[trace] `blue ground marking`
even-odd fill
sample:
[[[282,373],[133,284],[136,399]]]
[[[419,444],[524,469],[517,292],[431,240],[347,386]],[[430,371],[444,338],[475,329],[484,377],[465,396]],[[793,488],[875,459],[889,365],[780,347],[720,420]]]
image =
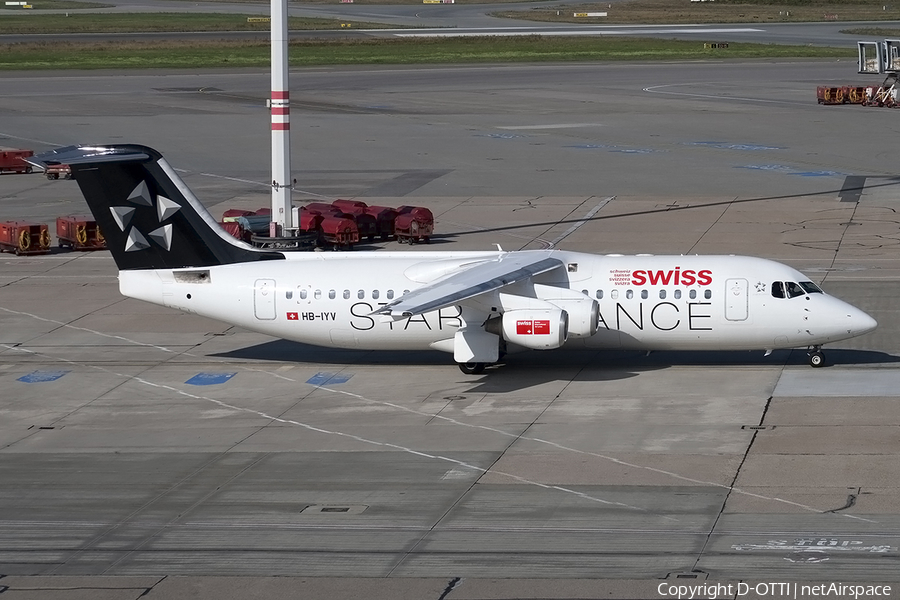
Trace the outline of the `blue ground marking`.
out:
[[[226,382],[237,374],[234,372],[226,372],[222,373],[200,373],[194,376],[185,382],[186,384],[199,386],[221,384]]]
[[[792,173],[794,171],[791,166],[774,164],[770,164],[768,165],[744,165],[734,167],[743,169],[758,170],[771,171],[780,172],[788,174]]]
[[[664,150],[660,150],[641,148],[626,148],[614,145],[596,144],[582,144],[578,145],[565,146],[566,148],[585,149],[604,149],[613,152],[632,154],[646,154],[660,152],[667,152]]]
[[[38,370],[23,376],[17,379],[17,381],[28,383],[38,383],[56,381],[71,371],[66,370],[56,371],[42,371]]]
[[[326,372],[319,372],[305,382],[309,384],[320,386],[327,384],[333,385],[345,383],[354,375],[350,374],[346,374],[342,373],[338,374]]]
[[[808,172],[800,172],[792,173],[790,174],[805,177],[843,177],[846,175],[838,172],[830,171],[810,171]]]
[[[514,139],[518,138],[527,137],[525,135],[517,134],[490,133],[488,134],[474,134],[475,137],[486,137],[496,139]]]
[[[769,165],[748,165],[736,166],[736,168],[777,172],[789,175],[808,177],[843,177],[847,175],[833,171],[800,171],[788,165],[771,164]]]
[[[736,144],[724,142],[708,141],[701,141],[699,142],[686,142],[685,145],[696,146],[702,146],[720,149],[747,151],[782,150],[787,149],[783,147],[776,147],[752,144]]]

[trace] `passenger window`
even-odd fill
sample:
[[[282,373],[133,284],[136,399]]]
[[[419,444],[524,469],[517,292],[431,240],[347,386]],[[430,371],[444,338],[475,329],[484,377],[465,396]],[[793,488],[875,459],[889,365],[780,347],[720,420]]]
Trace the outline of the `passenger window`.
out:
[[[403,289],[403,294],[408,294],[409,292],[408,288],[407,290],[406,288],[404,291]]]
[[[330,300],[331,298],[332,300],[336,298],[336,291],[332,289],[333,290],[330,290],[328,294]]]
[[[293,292],[291,290],[287,290],[285,293],[285,296],[287,300],[291,300],[293,296]]]
[[[661,299],[665,299],[666,297],[666,291],[665,289],[661,289],[659,292],[659,298]]]
[[[346,299],[350,299],[351,294],[350,290],[346,289],[343,292],[343,298]]]
[[[319,299],[321,299],[322,295],[322,294],[321,290],[316,289],[314,293],[314,298],[318,300]]]
[[[599,301],[599,299],[603,299],[603,294],[604,296],[603,290],[597,290],[596,293],[596,297]]]
[[[805,293],[801,286],[794,282],[786,282],[786,290],[789,297],[792,298],[804,295]]]
[[[695,289],[691,289],[689,292],[689,296],[691,300],[696,299],[697,295],[697,291]]]
[[[588,290],[584,289],[583,291],[582,289],[582,293],[586,296],[589,296],[589,294]]]
[[[359,290],[357,294],[358,299],[363,299],[365,298],[365,294],[364,290]]]
[[[704,291],[704,298],[708,300],[709,299],[711,299],[712,295],[712,294],[711,290],[708,289]]]
[[[612,290],[610,295],[611,299],[618,299],[618,290]]]
[[[771,293],[773,297],[778,298],[785,298],[783,283],[778,281],[772,283],[771,288]]]
[[[674,298],[677,299],[681,299],[682,295],[682,291],[680,290],[675,290],[674,293]]]
[[[305,289],[301,289],[299,293],[299,296],[301,300],[303,300],[307,299],[307,290]]]
[[[629,289],[627,290],[626,291],[626,299],[632,299],[633,297],[633,290]]]
[[[373,290],[372,293],[372,298],[374,299],[378,299],[379,297],[379,291],[377,290]]]
[[[643,299],[647,299],[648,297],[648,291],[646,290],[641,290],[641,298]]]
[[[394,295],[394,291],[392,289],[388,289],[386,295],[387,299],[393,299]]]

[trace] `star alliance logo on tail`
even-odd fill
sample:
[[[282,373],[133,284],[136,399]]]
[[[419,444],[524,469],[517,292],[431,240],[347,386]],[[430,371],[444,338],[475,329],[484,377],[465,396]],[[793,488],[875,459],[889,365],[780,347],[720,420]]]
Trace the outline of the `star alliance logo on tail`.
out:
[[[167,251],[171,250],[172,238],[172,224],[162,225],[164,221],[179,211],[182,206],[163,196],[157,195],[155,206],[157,219],[161,226],[144,235],[135,227],[131,227],[126,236],[125,251],[129,252],[143,250],[149,248],[152,242],[159,246]],[[149,192],[146,182],[140,182],[128,197],[126,201],[136,206],[154,208],[154,202]],[[128,229],[137,209],[129,206],[115,206],[110,208],[113,217],[120,229],[124,232]]]

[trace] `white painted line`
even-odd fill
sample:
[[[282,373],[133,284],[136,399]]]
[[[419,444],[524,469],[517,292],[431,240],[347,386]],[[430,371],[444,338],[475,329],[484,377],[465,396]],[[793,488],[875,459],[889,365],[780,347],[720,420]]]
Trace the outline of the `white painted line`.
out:
[[[662,90],[662,88],[687,85],[688,86],[693,84],[669,84],[665,85],[645,87],[642,91],[649,93],[664,94],[700,98],[704,98],[718,100],[730,100],[769,103],[798,104],[797,103],[788,101],[757,98],[752,98],[733,96],[720,96],[708,94],[700,94]]]
[[[572,123],[568,124],[556,124],[534,125],[508,126],[497,126],[496,129],[509,130],[545,130],[560,129],[575,128],[598,127],[603,127],[605,124],[597,123]]]
[[[763,30],[748,28],[716,28],[699,30],[683,28],[679,29],[587,29],[557,30],[534,30],[516,31],[507,29],[499,30],[489,30],[465,32],[456,31],[440,32],[399,32],[392,34],[396,37],[471,37],[496,36],[500,37],[521,36],[565,36],[640,35],[657,35],[688,34],[701,33],[705,34],[748,33],[760,32]]]
[[[612,196],[604,199],[592,209],[581,219],[572,225],[569,229],[552,241],[550,243],[550,247],[553,248],[560,242],[573,233],[584,224],[590,220],[596,213],[616,197]]]

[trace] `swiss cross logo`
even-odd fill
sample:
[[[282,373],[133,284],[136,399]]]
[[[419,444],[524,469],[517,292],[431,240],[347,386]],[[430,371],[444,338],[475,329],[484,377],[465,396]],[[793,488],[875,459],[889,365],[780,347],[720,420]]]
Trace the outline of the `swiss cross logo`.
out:
[[[287,315],[287,320],[292,321],[294,321],[299,320],[299,316],[297,312],[288,312]]]

